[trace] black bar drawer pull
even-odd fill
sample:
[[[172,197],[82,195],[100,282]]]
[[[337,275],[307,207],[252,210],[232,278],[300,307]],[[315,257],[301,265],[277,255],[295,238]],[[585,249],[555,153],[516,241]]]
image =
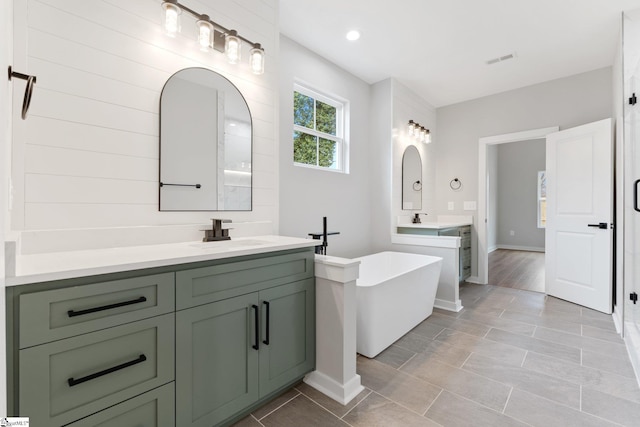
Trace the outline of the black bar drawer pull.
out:
[[[255,337],[254,341],[255,343],[252,347],[253,349],[258,350],[259,350],[259,307],[253,303],[252,307],[254,311],[255,319],[254,328],[255,326],[255,333],[254,337]]]
[[[78,379],[70,378],[68,379],[68,383],[70,387],[76,386],[77,385],[103,376],[123,369],[143,362],[147,360],[147,357],[142,353],[137,359],[115,366],[104,370]]]
[[[639,199],[638,194],[638,186],[640,183],[640,179],[639,179],[635,181],[633,185],[634,187],[634,195],[633,202],[634,210],[638,212],[640,212],[640,207],[638,204]]]
[[[107,310],[121,307],[135,304],[142,303],[147,301],[146,297],[142,296],[138,298],[133,300],[121,302],[103,306],[96,307],[78,311],[70,310],[68,312],[68,317],[73,317],[92,313]]]
[[[263,303],[266,307],[266,336],[265,340],[263,340],[264,345],[269,345],[270,325],[270,305],[268,301],[263,301]]]

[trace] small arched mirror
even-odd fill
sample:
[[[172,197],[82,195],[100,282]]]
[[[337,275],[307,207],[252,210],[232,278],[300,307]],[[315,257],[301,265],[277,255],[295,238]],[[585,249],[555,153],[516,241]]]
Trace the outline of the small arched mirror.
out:
[[[169,78],[162,91],[160,103],[160,211],[246,211],[252,209],[252,123],[248,105],[239,90],[227,79],[221,75],[205,68],[189,68],[179,71]]]
[[[418,210],[422,209],[422,189],[423,185],[422,176],[422,166],[420,154],[415,146],[411,145],[406,148],[403,156],[402,167],[402,210]]]

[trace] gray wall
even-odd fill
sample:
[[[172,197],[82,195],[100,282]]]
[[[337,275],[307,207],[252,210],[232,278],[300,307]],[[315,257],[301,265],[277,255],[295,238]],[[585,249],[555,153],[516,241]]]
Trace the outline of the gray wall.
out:
[[[537,227],[537,179],[538,171],[545,170],[545,139],[524,141],[501,144],[497,146],[497,238],[496,243],[498,247],[504,247],[509,249],[538,250],[544,250],[545,242],[545,229]],[[514,235],[509,234],[513,231]]]
[[[329,237],[328,255],[354,257],[370,253],[372,228],[371,223],[370,166],[370,137],[369,133],[371,94],[369,85],[321,57],[284,36],[280,36],[279,112],[280,136],[279,159],[279,191],[280,195],[279,218],[279,231],[281,235],[304,237],[310,232],[322,231],[322,217],[327,216],[330,231],[339,231],[340,235]],[[297,79],[320,91],[349,101],[349,111],[347,120],[349,124],[350,164],[348,174],[293,166],[293,84]]]
[[[612,76],[611,67],[597,70],[477,99],[437,109],[438,132],[434,144],[436,148],[436,205],[438,214],[471,214],[477,218],[477,211],[462,211],[462,201],[478,201],[478,142],[479,138],[559,125],[562,130],[612,116]],[[449,189],[449,182],[455,175],[465,184],[460,191],[454,192]],[[447,201],[455,201],[455,211],[447,211]],[[472,274],[477,276],[477,258],[473,258]],[[473,231],[473,248],[477,248],[477,234]]]

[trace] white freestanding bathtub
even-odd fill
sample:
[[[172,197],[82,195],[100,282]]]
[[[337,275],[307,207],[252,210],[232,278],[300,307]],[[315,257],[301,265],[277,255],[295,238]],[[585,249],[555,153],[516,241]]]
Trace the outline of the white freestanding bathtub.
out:
[[[433,256],[395,252],[382,252],[358,258],[361,262],[359,276],[356,283],[357,315],[357,352],[369,358],[374,357],[432,314],[441,268],[442,258]]]

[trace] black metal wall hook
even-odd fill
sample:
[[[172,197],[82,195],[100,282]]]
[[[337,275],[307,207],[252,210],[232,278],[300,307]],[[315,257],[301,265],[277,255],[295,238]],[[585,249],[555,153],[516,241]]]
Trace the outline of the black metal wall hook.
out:
[[[12,70],[12,66],[8,66],[8,77],[10,81],[13,77],[28,81],[27,82],[23,103],[21,117],[25,121],[27,114],[30,104],[32,96],[33,90],[33,86],[36,82],[36,76],[23,74]]]

